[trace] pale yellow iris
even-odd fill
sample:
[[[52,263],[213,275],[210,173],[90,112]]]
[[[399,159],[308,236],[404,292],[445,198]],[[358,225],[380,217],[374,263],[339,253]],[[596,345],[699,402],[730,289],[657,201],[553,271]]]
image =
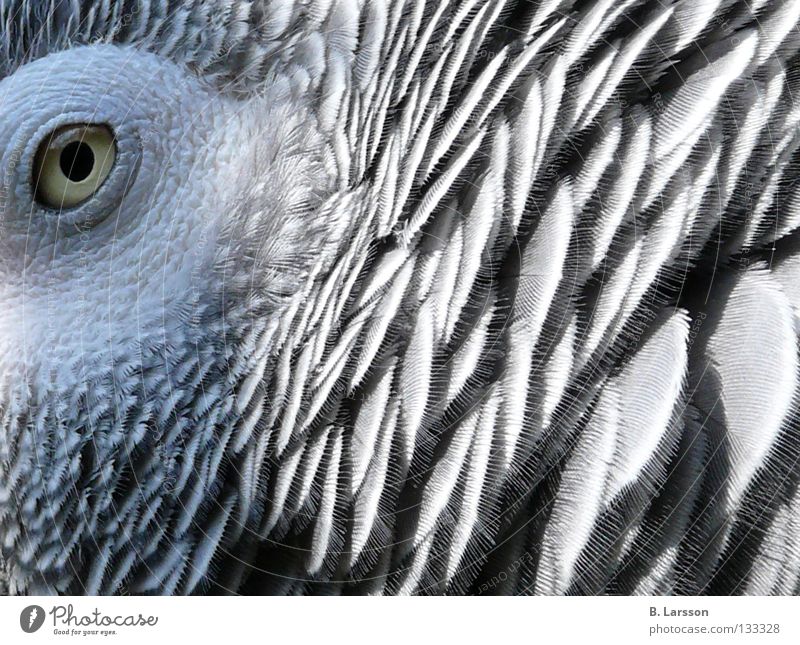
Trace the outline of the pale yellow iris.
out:
[[[77,205],[86,200],[99,189],[108,176],[114,164],[116,156],[116,146],[113,134],[108,127],[101,125],[81,125],[63,127],[43,142],[37,154],[34,170],[35,191],[37,200],[46,206],[53,208],[69,208]]]

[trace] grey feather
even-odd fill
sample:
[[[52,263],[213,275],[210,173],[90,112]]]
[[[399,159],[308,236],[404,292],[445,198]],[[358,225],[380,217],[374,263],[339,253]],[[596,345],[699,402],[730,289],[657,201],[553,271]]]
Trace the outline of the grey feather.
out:
[[[798,263],[800,112],[797,103],[800,5],[795,1],[556,1],[146,0],[131,3],[0,1],[0,78],[8,81],[49,56],[99,44],[169,62],[235,113],[256,107],[271,116],[247,132],[253,148],[234,174],[236,198],[226,204],[204,290],[164,312],[164,329],[141,334],[135,341],[86,358],[78,346],[53,374],[33,381],[14,358],[4,359],[0,387],[0,593],[640,593],[797,593],[800,580],[797,405]],[[0,247],[0,278],[12,274]]]

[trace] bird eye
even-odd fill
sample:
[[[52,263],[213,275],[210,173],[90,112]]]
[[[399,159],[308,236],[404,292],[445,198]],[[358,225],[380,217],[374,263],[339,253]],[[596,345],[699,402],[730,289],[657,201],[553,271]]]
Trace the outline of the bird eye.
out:
[[[34,191],[38,202],[45,206],[57,209],[73,207],[88,199],[103,185],[115,162],[117,151],[114,135],[108,126],[80,124],[60,128],[46,137],[39,147],[35,159],[33,173]]]

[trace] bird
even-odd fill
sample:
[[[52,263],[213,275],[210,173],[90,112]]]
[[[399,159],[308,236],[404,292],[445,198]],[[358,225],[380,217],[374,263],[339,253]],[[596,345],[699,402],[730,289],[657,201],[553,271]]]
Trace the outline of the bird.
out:
[[[299,0],[2,0],[0,11],[0,586],[7,594],[787,595],[800,593],[798,357],[800,251],[799,2],[793,0]]]

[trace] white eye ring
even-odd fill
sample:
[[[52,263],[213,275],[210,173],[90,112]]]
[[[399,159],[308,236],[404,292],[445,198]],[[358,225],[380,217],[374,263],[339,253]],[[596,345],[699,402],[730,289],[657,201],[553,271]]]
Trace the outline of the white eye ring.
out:
[[[46,207],[56,209],[71,208],[85,201],[98,191],[109,175],[117,158],[117,148],[114,135],[110,128],[104,125],[86,124],[76,124],[62,127],[52,132],[40,145],[35,158],[32,181],[36,200]]]

